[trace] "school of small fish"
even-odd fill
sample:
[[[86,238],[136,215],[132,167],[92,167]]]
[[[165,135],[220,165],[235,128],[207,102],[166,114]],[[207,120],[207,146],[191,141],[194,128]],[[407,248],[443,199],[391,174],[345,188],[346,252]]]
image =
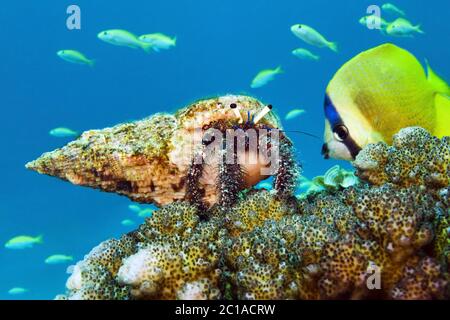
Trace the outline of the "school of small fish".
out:
[[[121,29],[111,29],[102,31],[97,34],[98,39],[104,42],[115,46],[126,47],[134,49],[140,49],[147,53],[158,52],[170,49],[176,46],[176,37],[170,37],[162,33],[145,34],[145,35],[138,36],[129,31]],[[57,55],[62,59],[70,63],[85,65],[92,67],[95,66],[96,60],[90,59],[80,51],[71,49],[58,50]]]
[[[389,36],[396,37],[404,37],[413,38],[415,34],[424,34],[420,24],[414,25],[412,22],[405,18],[407,13],[403,10],[391,3],[384,3],[381,7],[383,13],[385,13],[390,17],[394,18],[396,19],[390,22],[385,19],[379,15],[374,14],[361,17],[359,23],[369,29],[376,29],[380,30],[382,34]]]

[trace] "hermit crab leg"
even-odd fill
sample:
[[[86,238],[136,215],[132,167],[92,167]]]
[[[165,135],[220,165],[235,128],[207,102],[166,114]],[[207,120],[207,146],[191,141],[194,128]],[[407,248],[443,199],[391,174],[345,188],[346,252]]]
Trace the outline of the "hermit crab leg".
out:
[[[287,199],[293,196],[295,192],[296,184],[300,173],[300,169],[296,162],[292,144],[284,135],[280,135],[279,150],[278,169],[273,182],[273,186],[276,191],[277,196],[282,199]]]
[[[194,158],[191,164],[188,171],[186,182],[186,199],[191,203],[197,206],[200,211],[205,211],[206,207],[203,201],[204,194],[204,190],[199,187],[200,185],[199,181],[202,175],[204,167],[203,163],[196,163]]]
[[[241,167],[237,162],[237,157],[234,153],[234,159],[233,164],[228,164],[223,161],[219,168],[219,172],[217,185],[217,189],[219,193],[219,199],[218,203],[219,207],[227,208],[231,207],[237,203],[239,193],[242,189],[244,184],[244,176],[243,171]]]
[[[270,112],[272,108],[272,105],[268,105],[257,115],[256,116],[254,120],[253,119],[253,124],[256,124]]]

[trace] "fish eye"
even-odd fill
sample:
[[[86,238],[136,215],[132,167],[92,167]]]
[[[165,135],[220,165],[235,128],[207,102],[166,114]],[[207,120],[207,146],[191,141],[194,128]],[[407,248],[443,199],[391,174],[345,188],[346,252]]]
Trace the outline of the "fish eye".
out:
[[[107,33],[106,31],[102,34],[107,35],[108,35],[108,31]]]
[[[230,103],[230,108],[234,109],[235,108],[238,106],[234,103],[232,103],[231,105]]]
[[[349,135],[349,133],[348,128],[344,125],[339,125],[335,127],[334,126],[333,132],[336,139],[341,142],[345,140]]]
[[[298,25],[298,28],[301,29],[302,27],[302,25]]]

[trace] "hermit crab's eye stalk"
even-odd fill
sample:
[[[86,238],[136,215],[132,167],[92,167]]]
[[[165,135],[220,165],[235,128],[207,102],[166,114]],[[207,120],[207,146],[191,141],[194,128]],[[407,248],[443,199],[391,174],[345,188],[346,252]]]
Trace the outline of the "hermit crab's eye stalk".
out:
[[[230,103],[230,108],[232,109],[236,116],[239,120],[238,123],[242,123],[243,122],[243,118],[242,117],[239,109],[237,105],[238,104],[233,103],[231,105]]]
[[[255,124],[257,124],[261,119],[265,117],[265,115],[269,113],[271,111],[272,107],[272,105],[267,105],[255,118],[253,122]]]

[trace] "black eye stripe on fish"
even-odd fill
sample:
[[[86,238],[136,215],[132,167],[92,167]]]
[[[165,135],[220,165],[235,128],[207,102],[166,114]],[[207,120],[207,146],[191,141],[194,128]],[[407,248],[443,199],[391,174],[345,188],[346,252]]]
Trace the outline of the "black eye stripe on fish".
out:
[[[324,107],[325,115],[330,123],[333,133],[335,133],[335,130],[341,126],[345,126],[345,125],[328,95],[327,93],[325,96]],[[361,149],[351,136],[349,132],[344,140],[341,142],[346,146],[350,153],[354,159]]]
[[[355,141],[349,136],[343,142],[346,146],[350,153],[353,159],[355,159],[358,154],[361,150],[361,146],[360,148]]]

